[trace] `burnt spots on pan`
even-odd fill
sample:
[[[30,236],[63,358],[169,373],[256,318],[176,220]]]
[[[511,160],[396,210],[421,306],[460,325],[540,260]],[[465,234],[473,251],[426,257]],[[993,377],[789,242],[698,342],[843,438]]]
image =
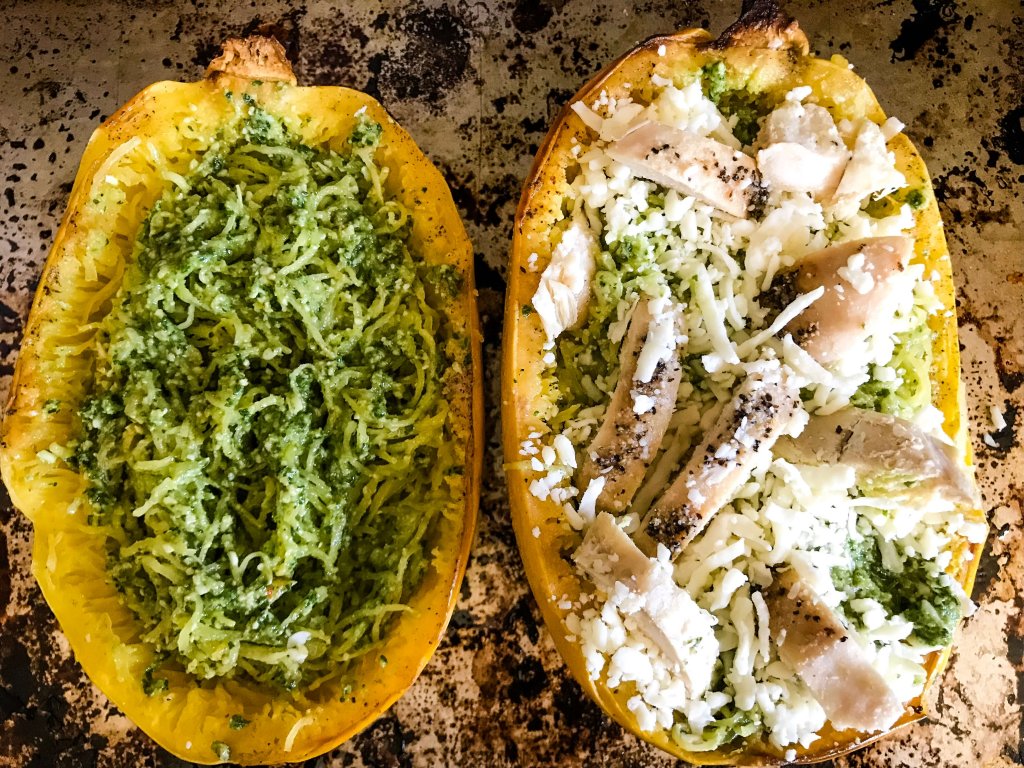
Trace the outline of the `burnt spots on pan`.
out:
[[[441,169],[449,183],[453,198],[465,221],[483,227],[501,227],[510,225],[514,211],[514,204],[518,197],[520,180],[515,174],[507,173],[488,180],[480,180],[472,170],[461,176],[446,165]]]
[[[263,20],[258,17],[252,20],[243,30],[243,36],[258,35],[275,38],[285,48],[288,59],[292,62],[298,62],[300,58],[300,23],[306,12],[305,6],[298,6],[276,19],[270,20]]]
[[[7,536],[4,530],[0,527],[0,616],[5,615],[11,600],[12,590],[12,577],[8,552],[8,547]],[[0,514],[5,515],[10,514],[10,506],[5,506]],[[2,702],[0,702],[0,710],[2,710]]]
[[[670,4],[668,11],[668,17],[672,21],[668,25],[656,27],[651,33],[697,27],[705,29],[713,29],[710,16],[703,2],[692,2]],[[649,12],[653,16],[666,11],[665,7],[659,4],[653,4]]]
[[[547,105],[548,125],[555,120],[561,110],[569,105],[575,92],[567,88],[552,88],[548,90],[546,99]]]
[[[617,724],[611,723],[592,700],[586,696],[578,683],[570,677],[566,677],[558,685],[554,695],[554,704],[556,715],[556,725],[565,737],[579,739],[581,734],[585,739],[590,734],[598,731],[603,728],[618,728]],[[577,743],[572,746],[578,748],[585,746],[585,743]]]
[[[516,0],[512,13],[512,22],[515,28],[525,34],[534,34],[541,31],[546,27],[556,12],[561,10],[566,0]]]
[[[308,31],[301,61],[302,81],[314,85],[354,85],[366,82],[370,75],[365,52],[370,40],[363,28],[340,16],[336,18],[311,20],[308,24]],[[370,95],[379,96],[378,92],[364,88]]]
[[[1024,101],[1016,107],[1005,114],[999,121],[999,133],[997,141],[1011,161],[1018,165],[1024,165]]]
[[[964,292],[958,291],[956,305],[959,325],[972,325],[980,337],[993,352],[995,357],[996,371],[1000,384],[1008,394],[1012,394],[1024,384],[1024,360],[1020,360],[1013,350],[1010,335],[1011,331],[996,309],[985,316],[976,310]],[[983,383],[980,375],[976,382],[979,386]],[[1017,411],[1013,413],[1015,420]]]
[[[0,485],[0,526],[8,526],[15,514],[17,514],[6,488],[1,482]],[[2,611],[0,611],[0,616],[2,616]]]
[[[892,52],[892,61],[912,61],[928,43],[934,43],[936,55],[945,56],[949,53],[948,39],[945,33],[948,28],[959,23],[961,19],[955,0],[913,0],[914,12],[902,22],[899,35],[889,45]]]
[[[364,766],[371,767],[375,766],[401,768],[410,768],[413,764],[413,757],[409,747],[414,734],[406,728],[392,711],[380,718],[353,740],[351,747],[360,754]]]
[[[1002,568],[1008,558],[1004,557],[998,559],[993,552],[993,548],[999,538],[1003,535],[1004,531],[1000,529],[992,532],[985,541],[978,568],[970,596],[973,601],[978,602],[982,601],[999,576]],[[986,515],[986,519],[992,519],[991,509]]]
[[[542,694],[548,687],[548,677],[540,660],[534,656],[526,655],[521,658],[512,671],[512,681],[508,690],[508,698],[512,703],[517,704],[534,700]]]
[[[1012,222],[1012,214],[1007,204],[998,204],[996,199],[1005,199],[990,183],[979,175],[978,169],[983,163],[975,152],[968,150],[964,155],[964,164],[951,167],[948,171],[933,178],[933,186],[944,220],[964,226],[970,226],[979,232],[987,224],[1008,224]]]
[[[987,440],[984,444],[993,451],[1004,453],[1012,449],[1016,444],[1017,437],[1016,432],[1018,412],[1018,408],[1007,400],[1004,403],[1003,417],[1007,425],[1001,429],[988,433],[994,445],[990,445]]]
[[[1024,627],[1020,627],[1021,619],[1019,612],[1016,617],[1008,616],[1006,636],[1009,662],[1013,665],[1016,675],[1016,693],[1018,701],[1024,701],[1024,631]],[[1018,756],[1024,754],[1024,719],[1021,719],[1018,726],[1018,741],[1017,750]],[[1015,622],[1017,626],[1012,626],[1010,622]]]
[[[539,622],[536,613],[536,604],[531,594],[524,594],[505,615],[503,623],[503,628],[508,635],[513,637],[524,635],[533,645],[539,641]]]
[[[191,59],[191,63],[196,67],[203,69],[221,52],[221,44],[225,38],[219,33],[215,33],[196,43],[194,47],[195,52]]]
[[[32,651],[33,637],[39,635],[38,629],[26,622],[23,616],[8,616],[0,620],[0,692],[0,722],[9,721],[20,716],[32,715],[38,710],[40,701],[54,693],[51,686],[35,675],[35,667],[38,662],[38,654]]]
[[[371,93],[378,92],[386,103],[412,99],[425,103],[432,111],[441,112],[443,103],[448,95],[472,75],[470,56],[472,32],[468,22],[445,5],[437,8],[410,10],[389,20],[387,39],[392,41],[387,50],[372,57],[369,65],[372,75],[366,89]]]
[[[488,288],[479,288],[478,303],[482,336],[485,340],[485,360],[492,356],[500,356],[500,343],[503,329],[504,289]],[[475,256],[475,268],[478,286],[482,281],[480,276],[492,283],[499,281],[504,282],[499,272],[488,264],[484,256],[478,252]],[[496,410],[492,413],[488,412],[485,417],[488,429],[500,430],[500,422]],[[500,488],[500,482],[496,477],[488,476],[483,479],[489,487]],[[489,402],[493,399],[496,407],[500,398],[500,394],[487,391],[484,399]],[[485,474],[491,471],[485,469]]]
[[[18,334],[22,327],[22,319],[18,311],[4,302],[0,300],[0,334]],[[0,355],[7,354],[8,350],[0,350]]]
[[[3,631],[0,635],[0,720],[7,720],[20,716],[32,721],[39,712],[42,701],[60,698],[59,692],[36,675],[35,668],[39,661],[38,654],[32,652],[29,647],[33,637],[39,634],[34,625],[26,625],[25,618],[19,615],[6,618],[0,625]],[[60,708],[66,710],[66,704],[60,703]]]

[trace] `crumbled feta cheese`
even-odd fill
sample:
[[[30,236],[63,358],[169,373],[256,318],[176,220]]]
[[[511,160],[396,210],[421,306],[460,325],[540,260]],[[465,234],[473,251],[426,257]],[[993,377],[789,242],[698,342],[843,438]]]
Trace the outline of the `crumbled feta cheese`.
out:
[[[630,393],[633,399],[633,412],[637,415],[643,415],[653,410],[657,402],[655,398],[644,394],[639,393],[634,390]]]
[[[573,468],[577,467],[576,455],[571,441],[563,433],[555,436],[553,443],[553,447],[557,455],[558,460],[564,465]]]
[[[590,285],[596,266],[595,261],[597,242],[588,225],[578,215],[562,234],[561,238],[553,250],[551,260],[543,273],[532,303],[540,319],[549,342],[553,342],[561,332],[576,325],[583,319],[589,298]]]
[[[852,156],[843,175],[835,194],[836,202],[848,208],[851,204],[857,207],[868,197],[879,197],[907,185],[905,178],[895,167],[895,155],[886,148],[886,140],[881,128],[870,120],[863,119],[857,132]]]
[[[875,288],[875,280],[870,270],[871,265],[865,263],[865,256],[861,251],[849,257],[846,266],[840,267],[837,271],[840,277],[850,284],[858,294],[864,295],[869,293]]]

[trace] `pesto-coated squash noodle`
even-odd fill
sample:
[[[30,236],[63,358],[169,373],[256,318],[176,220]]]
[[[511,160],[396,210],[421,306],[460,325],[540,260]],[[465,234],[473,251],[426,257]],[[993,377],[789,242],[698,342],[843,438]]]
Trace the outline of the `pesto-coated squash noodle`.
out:
[[[81,432],[70,458],[87,475],[92,524],[106,537],[109,575],[159,657],[141,684],[155,694],[164,686],[160,664],[179,664],[198,678],[241,676],[276,685],[314,684],[372,649],[421,578],[429,560],[429,532],[441,515],[456,515],[465,451],[453,436],[443,377],[469,353],[435,306],[461,289],[457,270],[415,262],[407,246],[411,212],[382,193],[386,172],[373,161],[381,126],[361,120],[342,151],[304,146],[275,117],[248,104],[238,122],[224,129],[190,175],[166,174],[169,186],[144,221],[111,312],[98,324],[95,374],[80,412]]]

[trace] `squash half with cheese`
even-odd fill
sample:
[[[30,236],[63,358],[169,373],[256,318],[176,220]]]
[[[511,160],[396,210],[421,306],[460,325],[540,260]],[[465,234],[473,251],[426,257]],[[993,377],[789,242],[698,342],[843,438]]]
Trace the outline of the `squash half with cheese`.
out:
[[[144,90],[96,130],[88,145],[28,320],[3,425],[0,468],[14,503],[34,524],[33,572],[85,672],[122,711],[165,749],[190,762],[295,763],[323,753],[367,726],[409,687],[439,643],[459,592],[475,524],[481,455],[481,375],[471,247],[443,177],[381,106],[366,94],[339,87],[298,87],[281,45],[266,38],[229,41],[200,83],[160,82]]]
[[[757,2],[718,39],[698,29],[650,39],[618,59],[583,87],[554,123],[527,179],[516,218],[506,305],[503,381],[504,448],[515,531],[529,581],[557,646],[582,688],[615,720],[650,743],[693,763],[759,765],[814,762],[842,754],[923,717],[923,695],[943,669],[958,621],[972,610],[969,594],[987,529],[973,477],[964,415],[950,262],[927,169],[897,120],[886,117],[868,86],[840,56],[813,58],[802,30],[772,2]]]

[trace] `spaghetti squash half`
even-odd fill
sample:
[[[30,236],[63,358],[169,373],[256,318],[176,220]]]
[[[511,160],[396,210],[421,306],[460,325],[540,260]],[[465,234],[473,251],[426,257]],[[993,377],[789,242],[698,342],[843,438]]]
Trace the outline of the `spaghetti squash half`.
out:
[[[529,581],[557,646],[580,685],[613,718],[646,741],[696,764],[766,765],[815,762],[843,754],[923,717],[923,693],[941,674],[958,620],[972,609],[968,596],[987,529],[970,469],[949,255],[928,173],[914,147],[843,58],[812,58],[803,32],[771,2],[757,2],[717,40],[699,29],[651,39],[631,50],[581,88],[553,125],[526,181],[515,222],[505,320],[503,386],[504,445],[514,527]]]
[[[471,248],[444,179],[380,105],[362,93],[339,87],[298,87],[281,47],[269,39],[230,40],[201,83],[155,83],[102,124],[90,140],[29,317],[3,427],[0,467],[14,503],[34,525],[33,572],[82,666],[99,688],[142,729],[173,754],[197,763],[299,761],[328,751],[367,725],[400,696],[431,657],[454,607],[474,530],[480,467],[480,360]]]

